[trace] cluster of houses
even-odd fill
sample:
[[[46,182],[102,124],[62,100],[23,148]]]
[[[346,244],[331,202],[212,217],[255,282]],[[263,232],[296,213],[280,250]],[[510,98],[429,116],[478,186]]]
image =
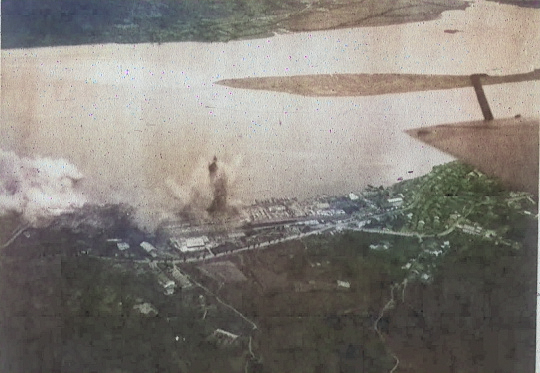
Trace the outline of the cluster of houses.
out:
[[[469,224],[462,224],[460,223],[455,226],[459,229],[464,233],[477,236],[482,236],[486,238],[494,238],[498,235],[497,234],[494,230],[485,229],[478,224],[477,223]]]

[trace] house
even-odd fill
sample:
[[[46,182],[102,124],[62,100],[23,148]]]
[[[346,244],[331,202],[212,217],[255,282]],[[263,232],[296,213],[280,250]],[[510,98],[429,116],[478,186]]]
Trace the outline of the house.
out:
[[[186,239],[184,244],[181,246],[180,251],[184,252],[191,252],[204,250],[206,247],[206,245],[209,241],[207,237],[205,236],[200,236],[202,237],[188,238]]]
[[[143,241],[140,245],[147,253],[153,257],[156,257],[157,255],[156,248],[151,244],[145,241]]]
[[[168,242],[169,246],[173,248],[181,251],[182,246],[178,240],[174,238],[170,238]]]
[[[361,228],[367,225],[370,221],[368,220],[361,220],[363,221],[359,221],[357,224],[358,228]]]
[[[246,237],[244,232],[232,232],[228,234],[229,239],[238,239]]]
[[[189,281],[188,277],[179,270],[175,265],[172,271],[172,275],[176,281],[178,281],[180,287],[185,289],[188,288],[192,287],[192,283]]]
[[[458,224],[457,227],[459,228],[465,233],[473,235],[480,235],[482,232],[482,228],[478,226],[475,226],[467,224]]]
[[[345,281],[337,280],[337,284],[338,288],[350,289],[350,283],[347,281]]]
[[[207,339],[215,342],[220,346],[227,346],[236,345],[238,342],[239,335],[237,335],[233,333],[217,328]]]
[[[390,198],[386,201],[393,207],[398,207],[402,206],[403,202],[403,198],[401,197],[396,197],[394,198]]]
[[[130,245],[128,243],[124,242],[117,242],[117,247],[120,251],[124,251],[130,248]]]
[[[158,312],[158,311],[152,304],[148,303],[142,303],[133,306],[133,309],[137,310],[142,314],[150,317],[157,316]]]
[[[159,273],[158,276],[158,281],[160,285],[164,288],[164,293],[167,295],[173,295],[176,287],[176,283],[169,278],[163,273]]]
[[[407,270],[411,268],[412,264],[413,263],[409,262],[407,263],[403,266],[400,268],[404,269],[408,269]]]
[[[328,209],[330,208],[330,204],[326,202],[320,202],[316,203],[316,208],[320,210]]]
[[[269,212],[273,213],[280,212],[284,212],[286,209],[286,207],[282,205],[273,205],[268,207]]]
[[[435,256],[438,257],[438,256],[443,254],[443,251],[441,250],[436,250],[434,251],[429,251],[430,254]]]
[[[368,247],[373,250],[388,250],[391,246],[390,242],[384,241],[377,244],[372,244]]]
[[[176,287],[176,285],[173,280],[169,281],[164,285],[164,291],[165,295],[170,295],[174,294],[175,289]]]

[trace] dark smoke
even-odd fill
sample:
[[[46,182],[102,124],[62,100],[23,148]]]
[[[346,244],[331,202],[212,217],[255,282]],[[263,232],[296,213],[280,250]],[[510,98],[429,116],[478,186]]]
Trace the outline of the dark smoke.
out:
[[[212,188],[213,198],[211,203],[207,210],[210,215],[225,214],[228,212],[227,199],[227,176],[223,172],[219,172],[219,168],[217,162],[217,157],[214,155],[213,162],[208,166],[210,182]]]

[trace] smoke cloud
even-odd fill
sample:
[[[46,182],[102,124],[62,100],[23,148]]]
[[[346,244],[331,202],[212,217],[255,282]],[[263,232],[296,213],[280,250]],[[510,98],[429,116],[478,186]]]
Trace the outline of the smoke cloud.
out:
[[[33,225],[38,225],[45,222],[50,218],[83,206],[86,201],[84,194],[78,189],[78,181],[84,177],[75,166],[63,159],[19,157],[15,152],[0,150],[0,214],[4,215],[11,212],[19,214],[24,220]]]
[[[239,159],[229,164],[219,161],[214,155],[212,162],[204,164],[202,160],[196,168],[196,170],[189,179],[185,179],[182,183],[177,182],[174,178],[167,178],[166,184],[172,194],[179,202],[179,208],[182,213],[187,214],[189,218],[207,219],[220,218],[229,216],[238,212],[238,206],[241,202],[231,198],[230,192],[230,188],[234,186],[234,182],[236,178],[236,170],[240,161]]]
[[[242,203],[234,198],[236,174],[242,160],[238,157],[225,162],[218,160],[215,156],[209,164],[208,155],[191,164],[192,171],[190,175],[180,173],[176,177],[171,176],[156,183],[155,195],[146,194],[138,199],[125,196],[115,196],[113,192],[107,193],[110,187],[106,182],[100,186],[95,180],[84,178],[78,168],[64,158],[42,157],[24,157],[15,152],[0,149],[0,215],[15,213],[26,222],[34,226],[43,226],[49,223],[52,219],[65,213],[72,212],[86,204],[119,203],[128,203],[135,209],[133,217],[141,229],[152,231],[163,221],[177,218],[179,214],[186,218],[198,220],[215,219],[225,219],[238,212],[238,207]],[[110,197],[105,200],[101,200],[96,190],[102,190],[101,195]]]
[[[207,210],[210,215],[213,215],[227,213],[228,209],[227,202],[227,175],[220,170],[217,163],[217,158],[215,155],[212,162],[208,167],[210,182],[212,189],[213,194],[213,198],[211,203]]]

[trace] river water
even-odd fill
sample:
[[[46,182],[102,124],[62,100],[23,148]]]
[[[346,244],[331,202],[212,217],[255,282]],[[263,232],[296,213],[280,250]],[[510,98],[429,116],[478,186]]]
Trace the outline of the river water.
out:
[[[270,38],[222,43],[175,43],[160,45],[99,45],[2,51],[2,121],[0,145],[3,150],[14,150],[21,156],[45,156],[65,159],[74,164],[86,178],[78,185],[92,201],[130,202],[152,216],[173,210],[187,201],[197,188],[203,205],[209,200],[208,165],[216,155],[229,181],[229,195],[235,203],[276,196],[307,197],[322,194],[339,194],[360,190],[368,184],[389,185],[401,178],[417,177],[452,158],[407,136],[404,130],[423,126],[482,119],[473,88],[363,97],[303,97],[283,93],[234,89],[214,84],[217,80],[248,77],[343,73],[490,74],[524,73],[539,67],[540,55],[539,11],[478,0],[465,11],[445,12],[439,20],[390,26],[277,35]],[[539,86],[536,81],[485,87],[495,117],[539,115]],[[445,34],[444,30],[460,30]]]

